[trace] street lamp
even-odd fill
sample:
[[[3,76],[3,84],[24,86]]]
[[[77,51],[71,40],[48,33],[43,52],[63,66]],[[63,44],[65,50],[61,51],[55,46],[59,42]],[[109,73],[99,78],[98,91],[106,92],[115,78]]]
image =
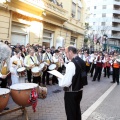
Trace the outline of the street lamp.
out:
[[[107,51],[107,46],[108,48],[107,44],[108,36],[105,34],[103,35],[105,43],[104,44],[104,50]]]

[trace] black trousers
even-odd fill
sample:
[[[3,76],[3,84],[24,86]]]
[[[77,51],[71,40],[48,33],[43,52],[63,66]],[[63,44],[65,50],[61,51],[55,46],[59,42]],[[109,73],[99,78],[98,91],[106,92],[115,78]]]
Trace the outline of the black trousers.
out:
[[[39,83],[40,86],[41,77],[40,76],[36,77],[33,76],[33,83]],[[27,74],[28,82],[31,83],[31,78],[32,74],[31,70],[27,70]]]
[[[59,84],[58,83],[58,80],[56,76],[53,75],[52,80],[53,85],[55,83]],[[62,73],[62,67],[59,67],[57,71],[61,73]]]
[[[91,74],[91,78],[93,75],[93,73],[96,67],[96,64],[92,64],[90,72]]]
[[[45,77],[46,79],[46,83],[49,84],[49,73],[46,71],[49,71],[47,67],[47,70],[44,71],[42,77],[42,84],[45,84]]]
[[[27,70],[27,74],[28,82],[31,83],[31,77],[32,73],[31,70]]]
[[[108,79],[110,75],[110,67],[105,67],[104,70],[104,76],[105,78],[107,74]]]
[[[77,92],[65,92],[64,96],[65,108],[66,113],[67,117],[67,120],[82,120],[81,115],[80,102],[82,98],[82,95],[83,91],[79,91]]]
[[[96,79],[97,77],[99,82],[100,81],[102,69],[102,67],[100,67],[96,66],[95,73],[93,79],[94,82]]]
[[[119,71],[120,69],[118,68],[113,68],[113,82],[115,82],[119,83]]]
[[[0,81],[2,81],[0,86],[2,87],[0,88],[6,88],[7,86],[7,77],[4,79],[0,78]]]
[[[90,66],[86,66],[86,73],[88,74],[90,70]]]

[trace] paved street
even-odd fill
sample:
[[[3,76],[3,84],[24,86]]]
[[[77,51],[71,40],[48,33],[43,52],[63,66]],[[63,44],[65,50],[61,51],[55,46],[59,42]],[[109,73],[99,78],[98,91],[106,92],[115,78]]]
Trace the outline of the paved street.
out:
[[[64,100],[63,102],[64,97],[64,93],[61,88],[57,85],[53,85],[55,86],[48,86],[48,93],[47,98],[43,100],[41,99],[38,100],[38,103],[37,110],[34,114],[31,107],[28,107],[27,110],[29,118],[29,120],[66,120],[66,117],[64,107]],[[120,86],[116,86],[115,88],[102,103],[97,108],[88,118],[87,120],[120,120],[120,116],[119,112],[116,111],[120,111],[120,104],[119,100],[120,92]],[[110,83],[111,79],[112,78],[106,78],[102,77],[100,82],[96,81],[94,82],[90,81],[93,79],[88,76],[88,79],[89,85],[85,86],[84,89],[83,100],[82,98],[81,107],[82,113],[83,113],[93,104],[98,100],[100,96],[104,94],[113,84]],[[21,111],[20,110],[15,112],[14,112],[1,117],[0,116],[0,120],[23,120],[24,118]],[[7,106],[11,109],[18,106],[12,101],[12,99],[11,98]],[[57,90],[57,89],[61,90],[61,92],[55,93],[53,91]]]

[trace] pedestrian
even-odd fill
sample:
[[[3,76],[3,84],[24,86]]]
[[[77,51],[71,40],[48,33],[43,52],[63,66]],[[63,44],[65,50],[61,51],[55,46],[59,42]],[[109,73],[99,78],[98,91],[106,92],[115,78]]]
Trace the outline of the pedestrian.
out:
[[[80,103],[82,98],[83,90],[82,91],[83,86],[81,78],[81,69],[85,71],[84,68],[85,70],[85,62],[78,56],[77,55],[77,49],[75,47],[71,46],[65,48],[65,52],[67,57],[70,61],[66,66],[66,71],[64,76],[62,77],[64,78],[58,78],[59,84],[59,86],[63,87],[65,92],[64,97],[65,108],[67,119],[68,120],[81,120],[81,114]],[[62,59],[61,62],[62,63],[64,63]],[[79,67],[81,66],[81,68]]]

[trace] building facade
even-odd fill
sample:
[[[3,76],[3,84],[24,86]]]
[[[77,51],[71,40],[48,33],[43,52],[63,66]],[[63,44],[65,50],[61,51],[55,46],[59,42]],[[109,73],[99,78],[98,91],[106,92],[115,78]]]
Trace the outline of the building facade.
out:
[[[101,40],[103,45],[102,47],[107,49],[107,51],[111,51],[111,50],[115,49],[119,51],[120,51],[120,28],[119,30],[120,22],[120,0],[103,0],[91,2],[93,3],[91,4],[90,0],[87,1],[87,6],[86,10],[89,11],[89,17],[87,17],[87,21],[92,28],[91,31],[92,31],[91,33],[95,35],[96,35],[96,39],[102,38],[102,40]]]
[[[15,45],[18,43],[25,45],[28,43],[33,44],[45,45],[47,47],[55,46],[57,48],[58,46],[62,46],[64,47],[69,45],[73,45],[77,47],[77,48],[81,48],[83,46],[84,38],[84,4],[83,0],[66,0],[68,1],[62,0],[1,0],[0,3],[0,40],[7,40],[12,44],[10,45]]]

